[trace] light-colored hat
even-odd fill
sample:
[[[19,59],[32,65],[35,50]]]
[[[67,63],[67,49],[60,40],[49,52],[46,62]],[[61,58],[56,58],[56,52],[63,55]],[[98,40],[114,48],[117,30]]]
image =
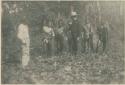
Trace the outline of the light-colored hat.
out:
[[[77,16],[78,15],[77,12],[73,12],[75,11],[71,12],[71,16]]]

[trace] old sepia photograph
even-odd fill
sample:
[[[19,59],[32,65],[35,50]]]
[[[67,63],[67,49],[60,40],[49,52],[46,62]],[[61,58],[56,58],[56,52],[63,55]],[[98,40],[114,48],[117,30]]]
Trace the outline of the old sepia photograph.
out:
[[[125,84],[125,71],[124,66],[125,68],[124,45],[124,23],[125,7],[124,1],[60,1],[62,0],[54,1],[29,1],[31,0],[13,1],[7,0],[5,1],[1,1],[1,62],[1,83],[4,84]]]

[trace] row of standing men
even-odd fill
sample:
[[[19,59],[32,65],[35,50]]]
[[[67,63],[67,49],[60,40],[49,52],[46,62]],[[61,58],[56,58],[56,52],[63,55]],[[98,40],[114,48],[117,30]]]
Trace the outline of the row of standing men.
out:
[[[45,36],[42,41],[43,54],[44,53],[46,53],[48,55],[55,54],[55,53],[59,54],[63,52],[63,51],[68,52],[72,53],[70,54],[74,54],[76,55],[78,53],[85,52],[83,53],[88,52],[86,53],[94,52],[98,52],[98,50],[101,45],[103,53],[105,51],[108,39],[108,31],[105,25],[101,24],[101,25],[97,27],[96,33],[97,34],[93,33],[93,30],[90,23],[86,23],[88,24],[86,26],[82,26],[79,21],[78,18],[78,16],[76,12],[73,12],[71,16],[72,22],[71,21],[68,25],[68,27],[66,30],[64,24],[63,25],[63,20],[60,20],[58,24],[58,29],[54,30],[49,25],[47,26],[43,26],[43,29]],[[96,46],[93,42],[94,40],[93,36],[95,35],[99,36],[98,37],[96,44]],[[55,50],[56,48],[56,52]]]

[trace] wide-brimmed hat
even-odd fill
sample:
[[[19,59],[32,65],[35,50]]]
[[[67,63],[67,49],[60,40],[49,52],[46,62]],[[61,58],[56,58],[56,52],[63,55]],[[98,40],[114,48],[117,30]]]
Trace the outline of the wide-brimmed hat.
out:
[[[77,16],[78,15],[77,12],[73,11],[72,13],[71,11],[71,16]]]

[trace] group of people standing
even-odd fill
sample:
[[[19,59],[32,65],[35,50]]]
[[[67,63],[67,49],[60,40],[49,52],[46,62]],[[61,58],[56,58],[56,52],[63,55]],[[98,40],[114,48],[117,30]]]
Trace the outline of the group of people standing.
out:
[[[105,51],[108,37],[108,33],[107,28],[106,26],[102,24],[97,27],[96,35],[98,36],[98,40],[96,44],[96,47],[93,42],[94,40],[93,36],[95,35],[92,28],[91,24],[88,21],[84,27],[81,23],[80,23],[78,19],[78,15],[77,12],[72,12],[71,15],[71,22],[70,22],[66,25],[65,25],[63,20],[61,18],[58,22],[58,26],[57,29],[52,29],[51,25],[49,24],[48,26],[44,25],[43,27],[43,31],[45,34],[50,36],[49,39],[45,38],[43,38],[42,46],[43,46],[44,53],[49,54],[55,54],[55,53],[59,54],[63,52],[64,50],[64,52],[68,52],[72,54],[73,54],[77,55],[75,54],[82,52],[84,53],[89,52],[98,52],[98,50],[101,44],[103,51],[103,52]],[[56,52],[55,50],[56,48]]]
[[[107,27],[103,25],[98,26],[96,32],[98,36],[98,40],[95,47],[93,42],[94,40],[93,36],[94,36],[93,30],[91,24],[89,23],[86,24],[86,26],[82,26],[78,20],[78,16],[76,12],[72,12],[71,19],[72,21],[67,24],[67,26],[65,25],[63,20],[59,20],[57,29],[53,29],[52,24],[50,21],[46,25],[45,22],[42,28],[43,32],[42,39],[42,52],[41,52],[43,56],[45,54],[50,56],[51,55],[62,54],[63,52],[67,52],[72,54],[75,55],[79,53],[83,53],[98,52],[100,45],[102,45],[103,53],[106,49],[106,45],[108,40],[108,34]],[[26,65],[27,66],[30,59],[30,40],[29,31],[29,27],[27,23],[24,22],[26,22],[26,18],[25,16],[21,24],[18,25],[17,34],[18,39],[20,39],[22,43],[22,61],[22,65],[24,69]],[[101,43],[101,44],[98,43],[102,42]]]

